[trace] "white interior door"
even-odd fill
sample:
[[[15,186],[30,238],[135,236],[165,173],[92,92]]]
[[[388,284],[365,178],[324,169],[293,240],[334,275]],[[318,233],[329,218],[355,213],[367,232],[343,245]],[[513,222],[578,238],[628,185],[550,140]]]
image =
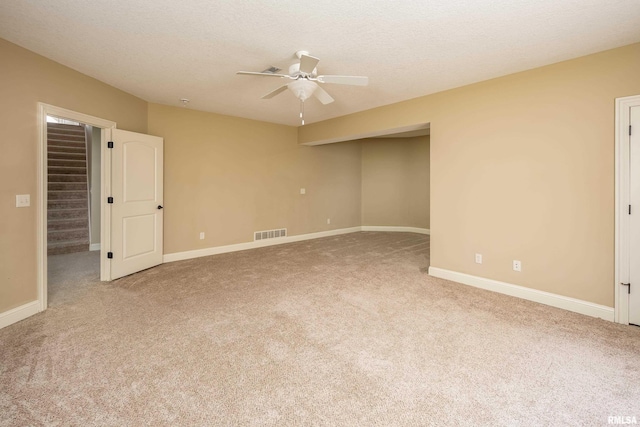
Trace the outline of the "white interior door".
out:
[[[629,225],[629,257],[629,281],[630,285],[629,304],[629,324],[640,325],[640,106],[630,107],[630,123],[633,131],[629,139],[629,179],[629,202],[630,206]]]
[[[112,171],[112,182],[111,191],[113,199],[111,206],[111,280],[161,264],[163,253],[163,138],[114,129],[112,133],[113,147],[111,155]]]

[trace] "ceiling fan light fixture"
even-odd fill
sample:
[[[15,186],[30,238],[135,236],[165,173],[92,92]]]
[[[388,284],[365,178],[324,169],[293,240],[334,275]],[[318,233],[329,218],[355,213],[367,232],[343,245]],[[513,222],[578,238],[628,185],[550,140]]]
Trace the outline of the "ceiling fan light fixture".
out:
[[[312,96],[318,86],[315,82],[303,78],[292,81],[292,82],[288,84],[288,88],[293,92],[296,97],[302,101],[306,100]]]

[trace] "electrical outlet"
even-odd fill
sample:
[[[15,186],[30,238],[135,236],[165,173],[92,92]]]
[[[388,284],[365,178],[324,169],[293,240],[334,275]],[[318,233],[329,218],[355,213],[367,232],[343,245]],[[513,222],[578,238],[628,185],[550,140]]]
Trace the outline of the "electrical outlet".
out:
[[[304,188],[300,188],[300,194],[302,195],[306,194],[306,189]]]
[[[331,219],[329,218],[327,218],[327,224],[331,224]]]
[[[199,234],[199,238],[200,240],[204,240],[205,238],[205,232],[200,232]]]
[[[29,207],[30,205],[30,194],[27,194],[23,195],[16,195],[16,207]]]
[[[480,254],[476,253],[475,256],[475,263],[480,264],[482,264],[483,260],[482,262],[482,254]]]
[[[522,270],[522,264],[520,260],[513,260],[513,270],[519,272],[523,271]]]

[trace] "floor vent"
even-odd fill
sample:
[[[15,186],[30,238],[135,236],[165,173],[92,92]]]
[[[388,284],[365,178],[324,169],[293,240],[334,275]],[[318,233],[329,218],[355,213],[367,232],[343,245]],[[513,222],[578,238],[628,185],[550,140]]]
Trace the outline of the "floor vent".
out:
[[[287,235],[287,228],[279,229],[264,231],[259,231],[254,233],[254,241],[259,241],[268,239],[286,237]]]

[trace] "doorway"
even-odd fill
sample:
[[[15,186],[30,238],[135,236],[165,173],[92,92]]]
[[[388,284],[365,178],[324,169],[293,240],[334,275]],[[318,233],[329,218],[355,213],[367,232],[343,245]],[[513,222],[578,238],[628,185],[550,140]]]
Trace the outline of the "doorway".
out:
[[[618,323],[640,325],[640,95],[616,99],[616,132],[615,137],[616,159],[616,177],[615,189],[616,193],[615,266],[615,319]]]
[[[73,111],[45,104],[39,103],[39,131],[38,202],[38,299],[41,311],[48,307],[48,252],[50,228],[60,227],[66,222],[75,224],[72,232],[52,233],[55,241],[65,238],[65,233],[72,236],[71,242],[85,242],[86,235],[87,252],[91,247],[91,240],[95,241],[93,249],[99,252],[109,242],[108,225],[104,222],[109,220],[108,211],[101,202],[108,187],[110,160],[106,154],[106,144],[116,123]],[[99,139],[99,144],[92,144],[92,148],[99,151],[100,164],[99,185],[91,189],[87,180],[83,190],[82,185],[69,189],[59,182],[71,182],[82,183],[83,179],[76,174],[82,168],[77,160],[81,155],[71,156],[77,159],[57,159],[53,156],[49,156],[48,131],[48,116],[50,121],[65,125],[83,124],[91,127],[91,137]],[[95,211],[94,220],[99,222],[100,226],[89,230],[90,190],[98,193],[94,200],[94,208],[100,210],[99,215]],[[49,180],[48,173],[51,167],[60,176],[51,183],[60,191],[49,201]],[[100,280],[108,280],[108,264],[100,256]],[[51,227],[49,211],[50,204],[64,208],[57,211]],[[66,152],[78,153],[79,144],[69,143]],[[64,144],[56,144],[53,152],[60,153],[64,152]],[[78,219],[86,214],[87,231],[82,231],[81,227],[84,221]],[[83,191],[88,192],[84,203],[79,199]],[[64,205],[64,198],[74,200],[71,205]],[[85,165],[87,171],[93,169]],[[86,208],[82,209],[82,203],[86,204]],[[77,215],[76,219],[67,215]]]
[[[77,298],[78,292],[83,292],[84,284],[94,282],[99,278],[100,256],[100,158],[101,132],[99,128],[60,117],[47,116],[47,262],[48,298],[49,304],[55,304],[54,300]]]

